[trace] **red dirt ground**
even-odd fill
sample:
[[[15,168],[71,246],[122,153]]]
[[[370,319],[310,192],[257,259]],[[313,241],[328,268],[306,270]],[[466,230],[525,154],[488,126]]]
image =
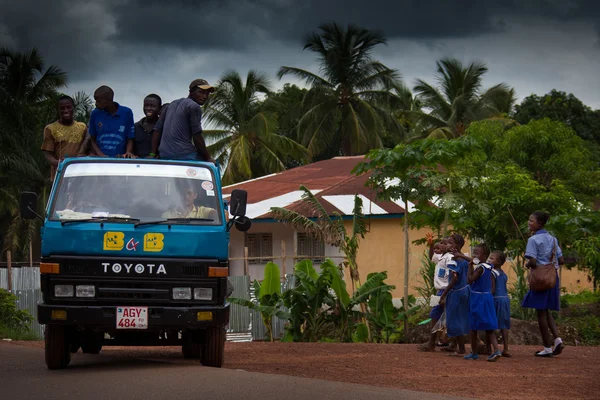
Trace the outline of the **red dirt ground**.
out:
[[[428,353],[418,352],[414,345],[379,345],[361,344],[256,342],[252,343],[231,343],[227,342],[225,368],[238,369],[257,372],[288,375],[378,386],[383,386],[483,399],[600,399],[600,347],[566,347],[560,356],[547,359],[534,357],[533,353],[540,348],[528,346],[515,346],[511,348],[512,358],[501,358],[495,363],[485,362],[485,356],[476,361],[467,361],[442,352]],[[183,361],[179,347],[106,347],[101,353],[129,357],[177,360]],[[43,342],[12,342],[19,345],[43,347]]]

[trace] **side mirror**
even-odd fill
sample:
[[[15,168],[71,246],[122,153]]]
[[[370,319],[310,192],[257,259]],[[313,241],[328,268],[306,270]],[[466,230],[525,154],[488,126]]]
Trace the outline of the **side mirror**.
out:
[[[243,216],[236,219],[234,223],[235,223],[236,229],[241,232],[245,232],[249,230],[251,226],[251,220],[247,217]]]
[[[23,219],[28,219],[41,218],[37,212],[37,194],[32,192],[22,192],[20,199],[20,214]]]
[[[244,190],[236,189],[231,192],[229,207],[229,212],[235,217],[244,217],[246,213],[247,199],[247,192]]]

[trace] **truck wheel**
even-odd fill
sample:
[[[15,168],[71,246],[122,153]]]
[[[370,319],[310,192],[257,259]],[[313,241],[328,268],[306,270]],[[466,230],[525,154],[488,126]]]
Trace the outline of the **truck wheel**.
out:
[[[216,327],[210,327],[205,330],[201,361],[202,365],[212,367],[221,368],[224,362],[224,349],[226,337],[226,331],[224,327],[220,326]]]
[[[66,367],[70,363],[71,359],[70,346],[67,339],[67,327],[59,325],[49,324],[46,325],[44,334],[45,340],[45,361],[48,369],[61,369]]]
[[[202,332],[188,332],[184,334],[184,343],[182,346],[182,353],[185,359],[200,359],[202,352],[202,337],[200,336]]]

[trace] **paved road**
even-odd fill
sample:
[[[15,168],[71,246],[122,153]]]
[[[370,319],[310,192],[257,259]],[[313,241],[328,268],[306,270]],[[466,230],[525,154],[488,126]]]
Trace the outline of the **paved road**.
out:
[[[79,353],[73,356],[70,366],[65,370],[52,371],[45,369],[43,349],[19,346],[0,342],[0,398],[13,400],[28,399],[90,399],[145,399],[215,399],[287,399],[292,400],[307,399],[314,400],[343,399],[347,400],[358,399],[423,400],[444,399],[448,397],[417,392],[286,376],[264,374],[235,370],[208,368],[182,360],[157,360],[109,355],[86,355]]]

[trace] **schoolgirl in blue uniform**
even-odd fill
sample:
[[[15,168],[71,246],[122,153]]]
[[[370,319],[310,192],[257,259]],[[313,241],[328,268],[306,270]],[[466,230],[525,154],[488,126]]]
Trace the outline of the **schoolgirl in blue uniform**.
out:
[[[497,320],[492,292],[492,286],[493,282],[492,275],[492,265],[484,262],[478,262],[478,260],[487,260],[489,253],[487,246],[480,244],[474,248],[475,265],[473,259],[469,264],[468,277],[468,281],[471,285],[471,292],[469,302],[469,318],[471,345],[471,353],[463,358],[470,360],[475,360],[479,358],[478,351],[479,346],[478,331],[485,331],[486,335],[487,343],[492,345],[492,354],[488,357],[488,361],[496,361],[501,355],[498,349],[498,345],[495,333],[498,325]]]
[[[450,270],[450,282],[442,294],[440,300],[440,305],[445,305],[446,309],[446,318],[447,334],[449,338],[456,338],[456,342],[458,346],[457,354],[465,354],[464,335],[468,334],[470,330],[469,323],[469,304],[470,288],[467,281],[468,267],[468,263],[460,251],[464,245],[464,238],[458,234],[454,234],[447,240],[454,257],[452,261],[448,262],[448,267]]]
[[[509,341],[508,337],[511,324],[510,299],[507,290],[507,282],[508,278],[502,267],[506,260],[506,256],[501,250],[496,250],[491,253],[488,261],[494,268],[492,271],[492,276],[494,279],[493,291],[494,299],[494,303],[498,324],[498,329],[501,330],[503,345],[502,357],[512,357],[508,351]]]
[[[565,346],[559,336],[556,324],[550,310],[558,311],[560,307],[560,285],[558,273],[558,267],[564,263],[563,255],[556,238],[549,234],[544,228],[550,216],[547,212],[536,211],[529,216],[528,227],[533,234],[528,240],[525,255],[527,262],[526,267],[530,269],[536,268],[538,264],[543,265],[553,262],[557,271],[555,287],[544,291],[529,291],[523,300],[522,307],[536,309],[540,331],[544,344],[544,349],[534,354],[539,357],[550,357],[560,354]],[[550,336],[549,329],[554,338],[554,347]]]

